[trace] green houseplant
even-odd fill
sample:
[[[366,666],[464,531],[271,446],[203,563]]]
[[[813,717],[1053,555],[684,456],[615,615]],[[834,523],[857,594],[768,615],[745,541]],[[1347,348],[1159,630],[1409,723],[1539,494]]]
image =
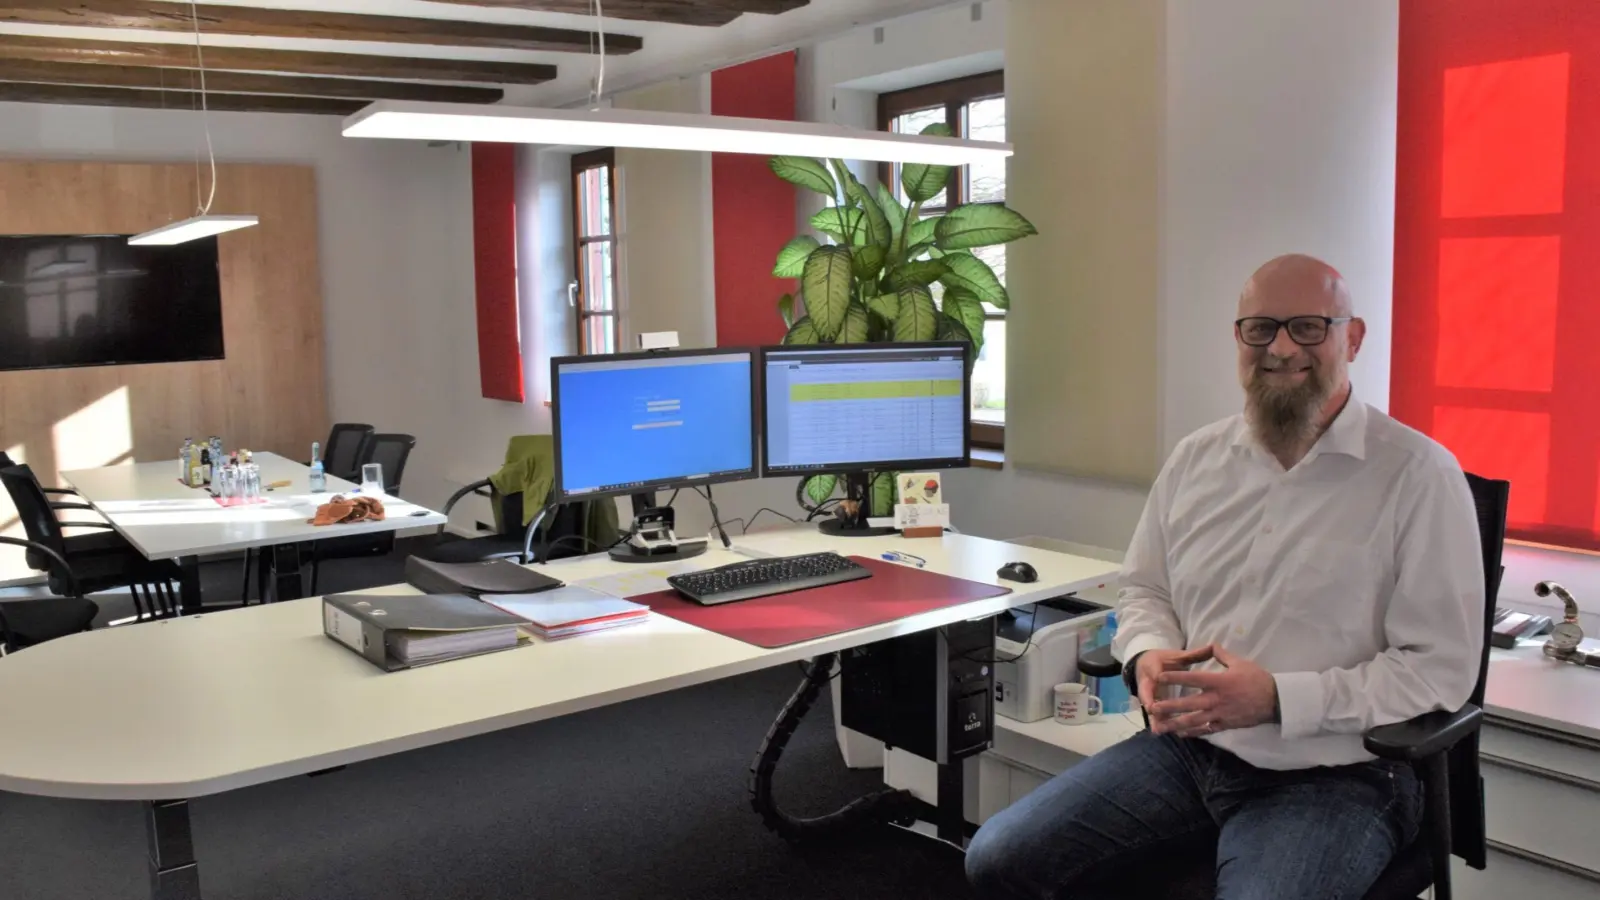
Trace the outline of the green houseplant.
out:
[[[793,238],[779,252],[772,274],[780,278],[799,278],[799,293],[781,296],[776,307],[787,328],[785,344],[871,343],[946,340],[968,342],[974,361],[982,348],[985,303],[1008,309],[1011,300],[998,275],[971,250],[1012,242],[1038,233],[1027,219],[1001,202],[963,204],[938,215],[924,216],[921,208],[950,184],[951,167],[910,163],[901,167],[900,186],[909,204],[903,205],[885,185],[870,192],[840,160],[821,161],[802,157],[774,157],[768,164],[777,177],[828,198],[832,203],[809,220],[813,228],[828,239],[827,244],[806,233]],[[893,473],[879,473],[870,486],[870,514],[887,515],[893,502]],[[805,481],[800,497],[815,509],[836,491],[839,478],[825,474]],[[951,137],[949,126],[935,123],[922,131],[924,135]]]

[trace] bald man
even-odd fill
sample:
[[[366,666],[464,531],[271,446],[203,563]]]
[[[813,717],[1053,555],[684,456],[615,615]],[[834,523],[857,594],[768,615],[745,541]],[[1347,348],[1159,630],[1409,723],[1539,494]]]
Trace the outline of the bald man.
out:
[[[1418,833],[1421,805],[1419,783],[1408,766],[1376,760],[1362,748],[1362,731],[1430,711],[1460,708],[1476,682],[1483,634],[1484,584],[1474,506],[1461,469],[1445,448],[1354,398],[1347,371],[1367,336],[1342,276],[1320,260],[1298,255],[1270,260],[1243,289],[1234,330],[1245,410],[1181,440],[1154,485],[1124,563],[1115,651],[1149,715],[1151,728],[1062,773],[983,825],[968,850],[967,873],[982,895],[993,898],[1153,897],[1183,871],[1215,872],[1215,896],[1226,900],[1359,900],[1394,856]]]

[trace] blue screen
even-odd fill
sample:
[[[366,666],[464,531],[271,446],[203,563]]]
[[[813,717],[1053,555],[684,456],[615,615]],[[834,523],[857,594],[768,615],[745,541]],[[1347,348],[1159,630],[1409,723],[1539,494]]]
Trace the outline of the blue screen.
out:
[[[566,495],[623,490],[660,482],[685,481],[709,477],[754,475],[755,464],[752,421],[752,357],[747,353],[643,359],[578,361],[560,364],[557,372],[561,489]]]

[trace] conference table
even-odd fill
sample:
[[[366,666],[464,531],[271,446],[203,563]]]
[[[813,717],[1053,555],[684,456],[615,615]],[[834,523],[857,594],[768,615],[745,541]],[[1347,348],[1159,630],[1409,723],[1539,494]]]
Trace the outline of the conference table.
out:
[[[798,661],[969,620],[1101,584],[1117,567],[1104,561],[959,534],[912,540],[897,536],[840,538],[804,526],[745,536],[727,550],[718,544],[689,563],[695,568],[824,550],[873,557],[894,549],[918,554],[931,572],[1013,588],[1013,592],[768,650],[652,612],[642,624],[389,674],[323,635],[321,599],[311,598],[81,633],[0,657],[0,790],[52,797],[141,802],[144,806],[152,900],[190,900],[201,896],[187,800],[331,769]],[[598,554],[533,567],[565,582],[622,574],[638,568]],[[1025,585],[997,580],[1000,566],[1018,560],[1032,563],[1039,581]],[[368,593],[416,593],[403,585],[374,589]]]
[[[302,543],[357,534],[378,534],[411,528],[445,525],[446,516],[394,497],[383,497],[386,519],[316,527],[309,523],[317,507],[333,495],[357,490],[359,486],[329,474],[324,493],[311,493],[308,466],[264,450],[252,456],[260,468],[264,503],[223,507],[202,488],[193,488],[179,481],[177,460],[64,471],[61,475],[95,511],[149,560],[172,559],[180,564],[180,612],[187,615],[201,610],[198,564],[201,556],[263,548],[261,563],[262,598],[293,599],[303,596],[299,548]],[[287,486],[267,491],[268,484],[285,481]]]

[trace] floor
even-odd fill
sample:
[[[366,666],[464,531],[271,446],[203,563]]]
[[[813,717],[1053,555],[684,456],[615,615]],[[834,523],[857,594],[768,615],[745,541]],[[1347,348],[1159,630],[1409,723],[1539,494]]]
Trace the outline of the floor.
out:
[[[746,782],[753,752],[800,675],[789,666],[368,763],[322,776],[299,778],[194,801],[192,812],[205,896],[211,900],[406,900],[410,898],[688,898],[758,900],[817,898],[969,898],[957,850],[886,827],[872,827],[826,845],[792,847],[764,830],[748,804]],[[55,800],[0,793],[0,895],[10,900],[143,898],[146,894],[143,827],[134,804]],[[846,770],[833,741],[830,710],[824,698],[791,742],[779,770],[779,800],[802,814],[823,812],[880,785],[879,772]],[[325,564],[321,588],[330,592],[399,581],[403,555]],[[203,565],[204,596],[237,603],[239,561]],[[99,598],[104,620],[129,615],[126,598]]]

